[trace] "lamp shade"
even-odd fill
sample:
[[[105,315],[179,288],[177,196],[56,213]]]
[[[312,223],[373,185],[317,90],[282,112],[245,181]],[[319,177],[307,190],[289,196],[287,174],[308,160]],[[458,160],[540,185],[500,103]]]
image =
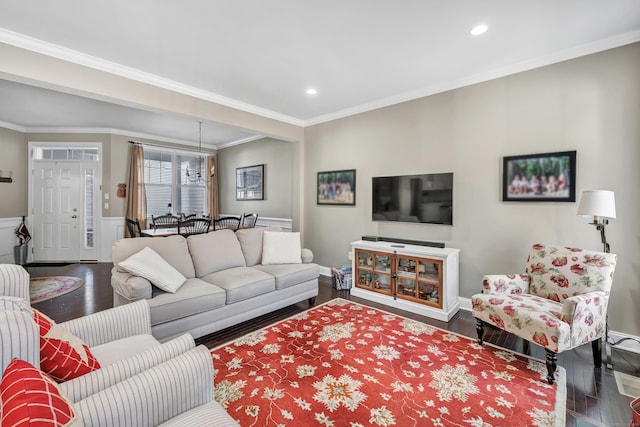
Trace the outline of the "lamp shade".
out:
[[[582,192],[578,208],[577,215],[581,216],[590,217],[607,218],[612,219],[616,218],[615,199],[614,192],[606,190],[590,190]]]

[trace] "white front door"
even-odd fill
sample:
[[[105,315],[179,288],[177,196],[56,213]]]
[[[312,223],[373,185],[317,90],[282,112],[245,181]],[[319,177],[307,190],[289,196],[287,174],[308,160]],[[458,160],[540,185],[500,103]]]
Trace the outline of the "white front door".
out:
[[[81,203],[82,197],[81,166],[80,162],[35,161],[34,165],[33,186],[34,191],[33,204],[33,255],[34,261],[76,261],[80,259],[80,244],[83,207]]]

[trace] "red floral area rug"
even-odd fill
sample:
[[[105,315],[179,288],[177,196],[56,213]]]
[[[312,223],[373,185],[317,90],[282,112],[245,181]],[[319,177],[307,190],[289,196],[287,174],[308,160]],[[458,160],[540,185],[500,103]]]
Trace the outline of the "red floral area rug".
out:
[[[560,367],[556,384],[550,386],[546,380],[546,366],[543,362],[487,344],[480,346],[475,340],[396,315],[341,299],[336,299],[269,327],[247,335],[231,343],[213,350],[216,399],[241,426],[344,426],[353,427],[376,426],[563,426],[565,422],[566,386],[564,370]]]

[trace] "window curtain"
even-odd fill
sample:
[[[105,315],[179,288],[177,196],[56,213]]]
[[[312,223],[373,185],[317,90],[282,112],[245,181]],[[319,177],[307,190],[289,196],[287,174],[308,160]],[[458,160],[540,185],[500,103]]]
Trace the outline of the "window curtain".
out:
[[[126,217],[134,220],[138,219],[143,230],[147,228],[147,220],[146,197],[144,181],[144,159],[143,146],[136,144],[131,144],[129,152],[129,166],[127,182],[128,191],[127,194],[127,201],[125,211]],[[124,233],[128,235],[128,230]]]
[[[217,155],[209,155],[207,158],[207,170],[215,172],[207,184],[209,194],[208,201],[208,207],[209,215],[213,218],[217,218],[219,215],[218,185],[218,178]]]

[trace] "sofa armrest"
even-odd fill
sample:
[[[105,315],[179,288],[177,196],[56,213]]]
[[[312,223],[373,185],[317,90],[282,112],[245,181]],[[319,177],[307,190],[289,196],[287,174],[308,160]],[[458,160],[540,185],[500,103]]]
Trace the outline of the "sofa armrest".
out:
[[[587,324],[595,323],[596,319],[606,321],[607,311],[607,303],[610,297],[605,293],[601,291],[595,291],[569,297],[562,304],[562,313],[561,320],[570,324],[577,322],[587,322]]]
[[[514,295],[528,293],[530,278],[528,274],[507,274],[505,275],[484,275],[482,284],[483,288],[482,294],[501,294]]]
[[[594,291],[570,297],[564,300],[562,309],[561,320],[571,325],[571,342],[573,347],[592,341],[604,335],[606,331],[606,320],[608,300],[609,296],[605,292],[599,291]]]
[[[214,400],[213,377],[213,362],[208,349],[202,345],[192,350],[88,397],[75,404],[76,411],[82,417],[85,427],[126,425],[143,426],[153,426],[158,425],[182,413]]]
[[[306,248],[302,248],[301,251],[301,255],[302,263],[312,263],[313,261],[314,256],[312,251],[311,250]]]
[[[147,279],[124,272],[119,271],[114,267],[111,272],[111,285],[116,293],[120,295],[128,301],[134,301],[151,298],[152,294],[152,284]]]
[[[13,358],[18,358],[28,362],[38,369],[40,366],[40,340],[39,329],[33,318],[33,313],[28,307],[24,310],[17,309],[5,310],[0,310],[0,377]]]
[[[195,344],[193,337],[187,333],[179,337],[107,366],[76,378],[57,385],[72,402],[77,402],[142,372],[176,357],[194,348]]]
[[[132,303],[116,307],[62,323],[60,325],[79,337],[90,347],[95,346],[120,339],[137,335],[151,334],[151,325],[149,304],[146,300],[142,300]]]
[[[29,289],[30,275],[22,266],[13,264],[0,264],[0,296],[9,296],[21,298],[27,301],[30,301]]]

